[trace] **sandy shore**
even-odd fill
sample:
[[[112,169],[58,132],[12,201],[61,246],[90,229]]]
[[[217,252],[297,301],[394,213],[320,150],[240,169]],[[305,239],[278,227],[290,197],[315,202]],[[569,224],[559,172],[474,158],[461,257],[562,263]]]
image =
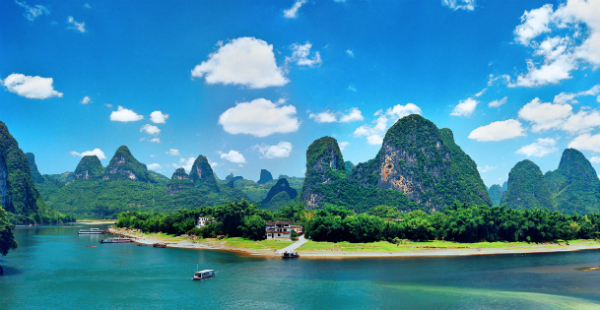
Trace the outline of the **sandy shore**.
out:
[[[78,224],[89,225],[95,225],[110,224],[114,224],[116,223],[116,219],[114,220],[84,220],[75,222]]]
[[[558,246],[554,244],[536,244],[521,246],[486,248],[450,249],[407,250],[403,251],[351,251],[345,252],[324,250],[306,251],[297,251],[302,258],[327,259],[390,257],[430,257],[453,256],[492,255],[521,255],[541,253],[572,252],[586,250],[600,250],[600,243],[594,242],[589,242],[584,245],[580,243],[576,245],[564,245]],[[243,254],[257,256],[281,256],[274,250],[266,250],[252,249],[228,246],[224,245],[225,241],[221,242],[217,241],[204,243],[178,238],[169,238],[150,236],[128,230],[110,228],[109,230],[113,233],[133,238],[136,243],[151,245],[155,243],[167,243],[168,247],[181,248],[215,250],[231,251]]]

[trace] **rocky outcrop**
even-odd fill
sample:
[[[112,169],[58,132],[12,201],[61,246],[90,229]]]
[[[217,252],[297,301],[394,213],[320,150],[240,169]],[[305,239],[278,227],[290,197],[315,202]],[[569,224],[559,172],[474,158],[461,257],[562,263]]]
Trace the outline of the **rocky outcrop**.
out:
[[[303,186],[301,199],[308,208],[316,208],[322,206],[324,196],[317,191],[313,191],[315,187],[332,181],[338,177],[337,172],[342,172],[345,176],[345,164],[338,143],[334,138],[328,137],[323,137],[313,142],[309,147],[306,154],[307,160],[305,179]]]
[[[152,182],[152,179],[148,175],[148,170],[145,164],[143,164],[136,160],[127,147],[124,145],[118,148],[105,170],[105,173],[102,179],[105,180],[135,180],[145,182]]]
[[[73,179],[77,180],[102,179],[105,173],[105,170],[100,161],[96,155],[89,155],[83,157],[76,168],[74,174]]]
[[[557,210],[567,213],[587,214],[600,212],[600,181],[595,170],[582,153],[574,149],[567,149],[563,152],[558,169],[545,174],[544,178],[553,197],[553,201]]]
[[[290,187],[289,183],[286,178],[281,178],[277,182],[269,191],[266,198],[260,203],[262,207],[267,207],[271,202],[274,197],[278,194],[283,192],[286,193],[289,198],[289,200],[293,200],[298,195],[296,190]]]
[[[518,209],[530,209],[534,208],[541,209],[547,208],[553,210],[554,208],[549,188],[540,169],[536,164],[529,160],[523,160],[514,166],[509,173],[507,192],[505,192],[501,203],[506,205],[511,208]]]
[[[272,180],[273,180],[272,174],[269,171],[265,169],[261,169],[260,176],[260,178],[257,183],[260,184],[264,184]]]
[[[453,134],[450,129],[439,129],[430,121],[417,114],[413,114],[400,119],[387,131],[381,148],[375,159],[368,162],[357,165],[350,175],[350,180],[358,183],[365,187],[374,186],[381,190],[394,190],[405,194],[410,200],[423,205],[434,211],[458,201],[463,203],[484,204],[491,205],[487,190],[480,176],[475,163],[454,141]]]
[[[171,178],[171,179],[175,180],[175,179],[179,180],[184,179],[190,179],[189,175],[186,173],[184,168],[177,168],[173,174]]]
[[[174,195],[186,189],[193,188],[195,184],[190,180],[190,176],[186,173],[184,168],[178,168],[173,174],[171,178],[167,184],[167,195]]]
[[[220,190],[217,183],[215,175],[206,157],[200,154],[195,161],[191,169],[189,176],[193,183],[197,186],[205,187],[210,190],[219,192]]]

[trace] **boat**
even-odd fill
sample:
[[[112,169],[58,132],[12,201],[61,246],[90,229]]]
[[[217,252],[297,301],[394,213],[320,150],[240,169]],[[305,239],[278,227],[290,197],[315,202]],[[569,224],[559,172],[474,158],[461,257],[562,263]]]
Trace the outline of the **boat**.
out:
[[[167,244],[165,243],[155,243],[154,242],[153,247],[158,248],[166,248],[167,246]]]
[[[101,243],[130,243],[134,241],[130,238],[120,237],[115,238],[102,239],[100,242]]]
[[[296,252],[290,252],[288,253],[287,251],[282,254],[282,258],[298,258],[299,256],[300,255]]]
[[[83,229],[78,231],[78,234],[103,234],[104,232],[104,231],[97,228],[92,228],[88,230],[83,230]]]
[[[192,280],[201,280],[215,276],[215,274],[214,270],[208,269],[204,270],[195,272]]]

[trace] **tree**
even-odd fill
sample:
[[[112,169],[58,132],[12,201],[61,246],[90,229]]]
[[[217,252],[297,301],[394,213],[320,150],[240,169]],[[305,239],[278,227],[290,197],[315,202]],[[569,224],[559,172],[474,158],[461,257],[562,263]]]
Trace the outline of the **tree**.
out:
[[[239,228],[242,232],[242,237],[254,240],[262,240],[266,239],[266,233],[265,229],[266,227],[266,223],[259,215],[254,215],[249,217],[245,217],[242,224]]]
[[[15,241],[13,231],[12,233],[13,226],[10,222],[3,208],[0,206],[0,256],[6,256],[9,250],[13,250],[17,248],[17,242]],[[1,266],[0,267],[0,276],[3,274]]]

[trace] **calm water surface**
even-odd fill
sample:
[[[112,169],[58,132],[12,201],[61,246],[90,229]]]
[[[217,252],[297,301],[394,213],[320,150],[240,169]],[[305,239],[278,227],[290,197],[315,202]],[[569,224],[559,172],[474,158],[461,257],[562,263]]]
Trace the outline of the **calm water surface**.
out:
[[[232,308],[255,309],[416,309],[600,309],[600,272],[582,272],[574,268],[600,265],[600,251],[515,256],[511,255],[474,257],[352,259],[336,260],[318,260],[308,259],[284,260],[273,258],[249,257],[220,251],[139,247],[134,244],[99,244],[99,240],[108,236],[78,236],[77,231],[82,225],[17,228],[15,233],[20,247],[0,260],[5,276],[0,278],[0,309],[122,309],[193,309],[202,308],[215,309]],[[197,264],[203,269],[215,269],[217,276],[203,281],[190,281]]]

